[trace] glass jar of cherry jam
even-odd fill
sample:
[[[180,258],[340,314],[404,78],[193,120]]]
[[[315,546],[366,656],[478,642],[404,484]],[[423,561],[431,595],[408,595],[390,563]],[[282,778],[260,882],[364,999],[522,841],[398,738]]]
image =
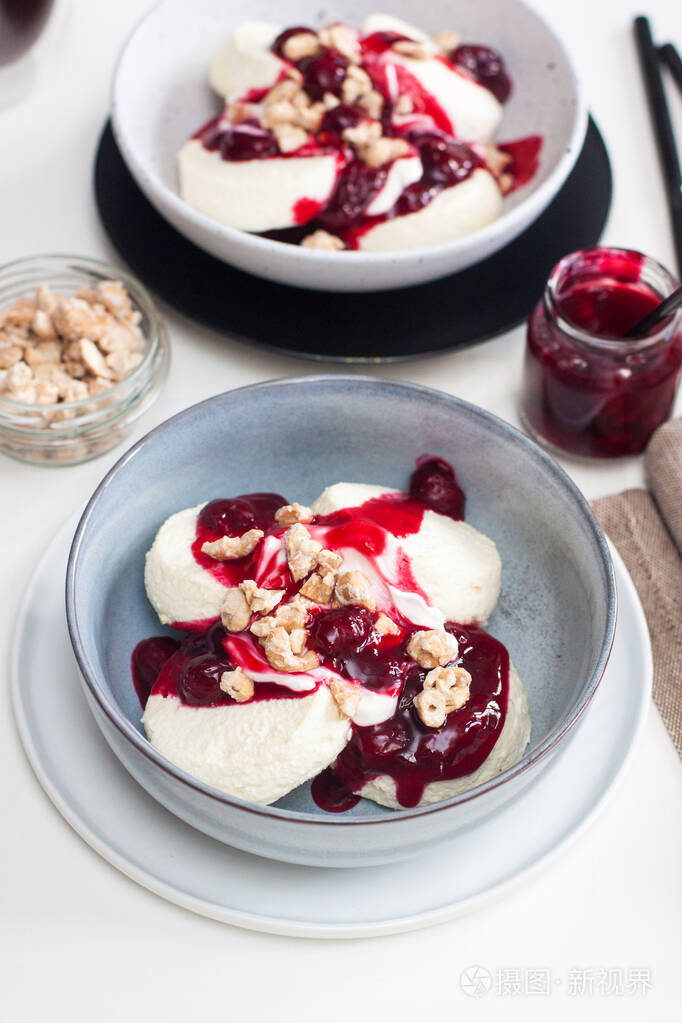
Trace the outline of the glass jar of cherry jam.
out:
[[[628,339],[624,335],[679,285],[675,278],[657,262],[637,252],[612,248],[597,248],[567,255],[554,267],[542,298],[529,317],[520,412],[525,429],[539,442],[566,452],[589,458],[605,458],[637,454],[644,449],[653,431],[670,416],[679,380],[682,361],[682,314],[678,311],[645,338]]]

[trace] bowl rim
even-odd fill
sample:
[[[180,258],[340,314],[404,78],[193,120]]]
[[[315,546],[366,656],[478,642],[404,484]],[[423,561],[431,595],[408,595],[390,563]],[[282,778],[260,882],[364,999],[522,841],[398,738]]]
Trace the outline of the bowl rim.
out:
[[[384,824],[434,814],[468,802],[504,785],[546,758],[575,726],[589,705],[603,676],[614,642],[617,601],[614,570],[606,538],[583,494],[561,466],[537,444],[501,418],[469,402],[436,389],[408,382],[385,380],[367,375],[343,374],[317,374],[308,376],[286,377],[247,385],[224,392],[194,404],[169,418],[147,433],[121,456],[98,484],[80,519],[69,551],[65,589],[67,628],[83,682],[111,725],[150,763],[188,788],[219,804],[262,817],[284,820],[292,824],[346,827]],[[192,416],[197,410],[229,400],[238,400],[243,393],[304,386],[359,385],[402,393],[415,393],[454,407],[484,422],[495,434],[513,442],[539,463],[567,494],[583,517],[601,557],[607,600],[605,630],[596,664],[581,694],[554,729],[534,748],[508,769],[482,784],[444,801],[415,808],[390,809],[368,818],[356,818],[281,809],[274,806],[251,803],[218,790],[185,772],[155,750],[147,738],[140,733],[101,689],[81,635],[77,601],[79,557],[91,517],[100,497],[115,481],[117,475],[142,449],[163,439],[165,433]]]
[[[570,53],[544,16],[525,0],[513,0],[537,20],[554,40],[562,53],[569,71],[574,105],[573,122],[568,144],[545,180],[512,209],[505,211],[493,222],[458,238],[432,245],[373,252],[352,250],[350,263],[348,251],[322,251],[288,244],[225,225],[194,209],[137,155],[136,148],[126,137],[125,119],[121,119],[120,89],[123,66],[128,49],[147,20],[157,16],[162,7],[174,0],[157,0],[132,28],[119,51],[114,68],[110,92],[111,120],[112,130],[125,162],[137,183],[165,219],[167,207],[181,220],[238,248],[242,245],[263,257],[282,255],[301,268],[313,268],[321,258],[326,265],[339,266],[383,267],[392,262],[420,262],[427,258],[452,255],[466,250],[473,239],[483,248],[505,232],[516,238],[526,223],[531,223],[546,209],[565,181],[577,160],[587,131],[588,113],[583,87]],[[193,238],[193,242],[205,251],[204,246]]]

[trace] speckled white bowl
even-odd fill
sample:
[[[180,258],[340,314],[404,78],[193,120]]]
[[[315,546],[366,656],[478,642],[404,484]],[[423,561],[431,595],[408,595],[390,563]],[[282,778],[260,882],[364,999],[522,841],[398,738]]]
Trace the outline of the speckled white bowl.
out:
[[[112,126],[126,163],[151,204],[184,236],[219,259],[256,275],[285,284],[333,291],[372,291],[412,285],[454,273],[485,259],[515,238],[540,215],[556,195],[574,165],[584,139],[588,117],[575,72],[566,51],[543,20],[521,0],[432,0],[417,12],[411,0],[392,0],[384,5],[366,0],[342,0],[327,10],[315,0],[291,0],[283,5],[267,0],[251,0],[247,8],[231,0],[163,0],[142,19],[124,46],[114,77],[112,97]],[[338,17],[356,25],[369,12],[379,9],[417,23],[432,34],[453,27],[467,39],[486,43],[502,50],[514,81],[513,95],[506,106],[499,138],[510,139],[540,133],[544,139],[540,168],[532,183],[505,199],[501,218],[468,236],[435,246],[382,253],[319,252],[266,239],[224,226],[191,208],[179,197],[175,154],[190,134],[218,111],[218,102],[206,82],[211,57],[235,25],[246,18],[278,21],[286,25],[306,24],[319,25]]]

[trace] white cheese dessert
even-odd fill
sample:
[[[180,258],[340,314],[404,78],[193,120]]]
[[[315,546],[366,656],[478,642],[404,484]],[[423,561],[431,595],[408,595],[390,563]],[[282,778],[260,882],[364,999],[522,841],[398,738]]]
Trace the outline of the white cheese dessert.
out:
[[[146,558],[145,580],[148,596],[161,620],[185,631],[185,637],[142,640],[133,653],[134,680],[144,711],[142,721],[151,744],[173,763],[215,789],[257,803],[271,803],[311,778],[313,796],[322,808],[339,811],[363,796],[389,807],[424,805],[453,796],[492,777],[519,760],[528,741],[530,722],[525,692],[503,646],[481,628],[497,601],[502,566],[494,542],[463,521],[464,495],[448,463],[426,456],[412,475],[409,494],[381,486],[343,482],[326,488],[310,508],[264,493],[210,502],[172,515],[161,527]]]
[[[179,192],[191,207],[223,224],[312,249],[382,251],[440,244],[481,228],[501,215],[503,195],[533,178],[542,142],[539,136],[497,147],[494,141],[512,85],[500,53],[485,46],[463,42],[455,32],[444,32],[434,38],[402,20],[378,13],[366,17],[359,29],[337,22],[318,30],[301,26],[286,29],[270,22],[246,21],[235,29],[211,63],[209,81],[225,106],[178,151]]]

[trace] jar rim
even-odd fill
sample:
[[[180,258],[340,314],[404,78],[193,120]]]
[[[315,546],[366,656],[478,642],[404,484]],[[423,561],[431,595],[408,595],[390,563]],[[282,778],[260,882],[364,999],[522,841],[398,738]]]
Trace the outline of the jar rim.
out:
[[[584,345],[614,354],[629,354],[644,350],[666,339],[680,317],[680,310],[673,313],[663,321],[659,329],[641,338],[625,338],[593,333],[570,320],[561,310],[558,292],[560,283],[570,269],[586,257],[611,254],[640,260],[640,279],[663,300],[679,286],[679,281],[668,269],[652,257],[633,249],[614,246],[596,246],[589,249],[577,250],[564,256],[553,268],[546,284],[544,294],[544,304],[547,311],[562,332]],[[647,276],[656,280],[645,280]],[[595,269],[595,276],[600,272]]]
[[[79,410],[91,407],[96,398],[90,395],[68,402],[59,402],[59,410],[74,411],[74,416],[64,421],[63,426],[65,433],[87,420],[91,422],[106,408],[110,414],[115,411],[117,402],[144,383],[159,357],[159,350],[166,345],[165,327],[149,291],[139,280],[126,270],[107,261],[91,257],[60,253],[50,253],[13,260],[0,266],[0,289],[11,282],[12,274],[23,270],[29,272],[44,266],[45,276],[49,277],[50,265],[86,275],[90,272],[106,273],[109,279],[119,279],[125,286],[133,303],[147,318],[150,328],[142,360],[132,371],[96,397],[107,397],[107,405],[96,412],[88,412],[79,417]],[[21,417],[45,413],[54,406],[17,400],[0,393],[0,413]],[[59,424],[51,424],[52,436],[60,430]],[[13,423],[13,429],[22,429]],[[19,289],[15,297],[20,295]]]

